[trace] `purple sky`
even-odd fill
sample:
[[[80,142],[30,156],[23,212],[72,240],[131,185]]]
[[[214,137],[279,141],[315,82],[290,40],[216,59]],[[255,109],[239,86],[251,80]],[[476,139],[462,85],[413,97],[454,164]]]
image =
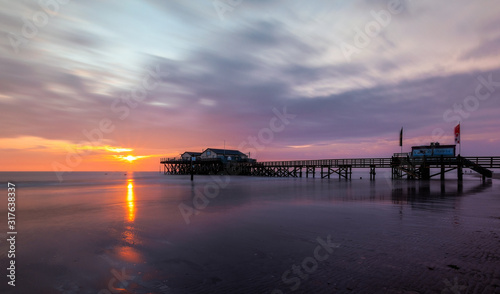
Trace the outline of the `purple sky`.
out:
[[[398,138],[400,128],[404,126],[404,152],[412,146],[438,140],[444,144],[453,144],[453,128],[460,119],[462,128],[462,155],[500,155],[500,6],[490,1],[271,1],[50,1],[51,5],[42,8],[37,1],[8,1],[0,7],[0,117],[3,127],[0,131],[0,160],[3,170],[52,170],[55,161],[72,170],[99,170],[120,169],[124,155],[140,156],[136,168],[140,170],[156,170],[160,157],[174,157],[186,150],[198,151],[208,147],[225,147],[252,153],[259,160],[388,156],[399,151]],[[84,133],[97,129],[103,120],[112,124],[102,136],[90,141]],[[80,151],[80,162],[68,164],[67,154]],[[285,124],[275,116],[285,108],[290,115]]]

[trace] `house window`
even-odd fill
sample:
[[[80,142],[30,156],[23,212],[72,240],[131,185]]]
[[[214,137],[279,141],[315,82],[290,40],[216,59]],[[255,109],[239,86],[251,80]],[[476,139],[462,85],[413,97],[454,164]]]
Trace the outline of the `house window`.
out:
[[[211,151],[207,151],[206,153],[208,157],[209,156],[211,155]]]

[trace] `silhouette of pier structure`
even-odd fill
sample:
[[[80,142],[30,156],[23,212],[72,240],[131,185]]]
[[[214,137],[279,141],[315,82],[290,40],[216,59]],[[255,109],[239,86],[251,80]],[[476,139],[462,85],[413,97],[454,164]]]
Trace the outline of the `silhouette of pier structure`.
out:
[[[445,180],[445,174],[456,170],[458,180],[463,181],[463,169],[468,168],[480,174],[483,180],[493,177],[491,169],[500,169],[500,156],[463,157],[459,156],[424,156],[414,157],[405,152],[389,158],[365,158],[279,161],[258,162],[253,160],[233,162],[227,161],[222,158],[200,159],[191,160],[162,158],[160,162],[163,166],[163,174],[176,175],[187,175],[191,174],[205,175],[216,174],[239,175],[269,177],[313,177],[330,178],[334,176],[340,179],[351,179],[353,169],[369,169],[370,179],[374,180],[379,169],[391,169],[391,179],[404,179],[427,180],[439,176],[441,180]],[[434,169],[439,169],[438,173],[430,173]]]

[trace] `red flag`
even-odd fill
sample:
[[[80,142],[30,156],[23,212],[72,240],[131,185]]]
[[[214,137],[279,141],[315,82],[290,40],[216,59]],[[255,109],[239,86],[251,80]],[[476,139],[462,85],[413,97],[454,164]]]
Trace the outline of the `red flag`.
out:
[[[460,122],[455,128],[454,130],[455,138],[455,144],[460,144]]]

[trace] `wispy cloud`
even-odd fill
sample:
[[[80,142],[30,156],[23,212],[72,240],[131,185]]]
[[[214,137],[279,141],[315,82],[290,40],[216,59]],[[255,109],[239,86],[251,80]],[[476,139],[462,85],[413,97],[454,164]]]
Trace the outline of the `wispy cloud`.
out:
[[[35,2],[24,0],[7,4],[1,11],[0,40],[0,119],[5,127],[0,130],[1,148],[22,156],[22,150],[39,146],[54,150],[63,145],[77,145],[82,140],[81,129],[92,128],[104,117],[113,118],[117,128],[103,143],[111,148],[133,149],[144,156],[155,154],[179,154],[185,149],[219,146],[224,139],[235,147],[266,124],[273,108],[285,105],[298,117],[261,155],[264,160],[279,157],[300,157],[308,148],[288,148],[288,146],[311,146],[327,156],[341,156],[327,146],[346,141],[392,140],[402,124],[414,138],[428,136],[435,127],[450,128],[450,123],[443,121],[443,112],[474,92],[477,75],[491,74],[500,82],[500,61],[495,53],[500,49],[500,8],[487,1],[404,1],[404,12],[392,16],[390,25],[383,28],[360,53],[347,62],[340,49],[341,42],[353,42],[357,29],[374,20],[371,12],[386,9],[389,1],[245,1],[221,22],[210,1],[201,3],[170,1],[102,1],[69,2],[16,54],[7,34],[22,34],[25,18],[44,10]],[[464,139],[479,140],[485,145],[471,147],[470,153],[493,152],[499,148],[498,141],[490,141],[490,129],[499,126],[500,95],[498,91],[467,119]],[[170,74],[126,120],[119,120],[110,109],[111,102],[140,83],[144,68],[157,65]],[[150,156],[142,161],[151,165],[157,161]]]

